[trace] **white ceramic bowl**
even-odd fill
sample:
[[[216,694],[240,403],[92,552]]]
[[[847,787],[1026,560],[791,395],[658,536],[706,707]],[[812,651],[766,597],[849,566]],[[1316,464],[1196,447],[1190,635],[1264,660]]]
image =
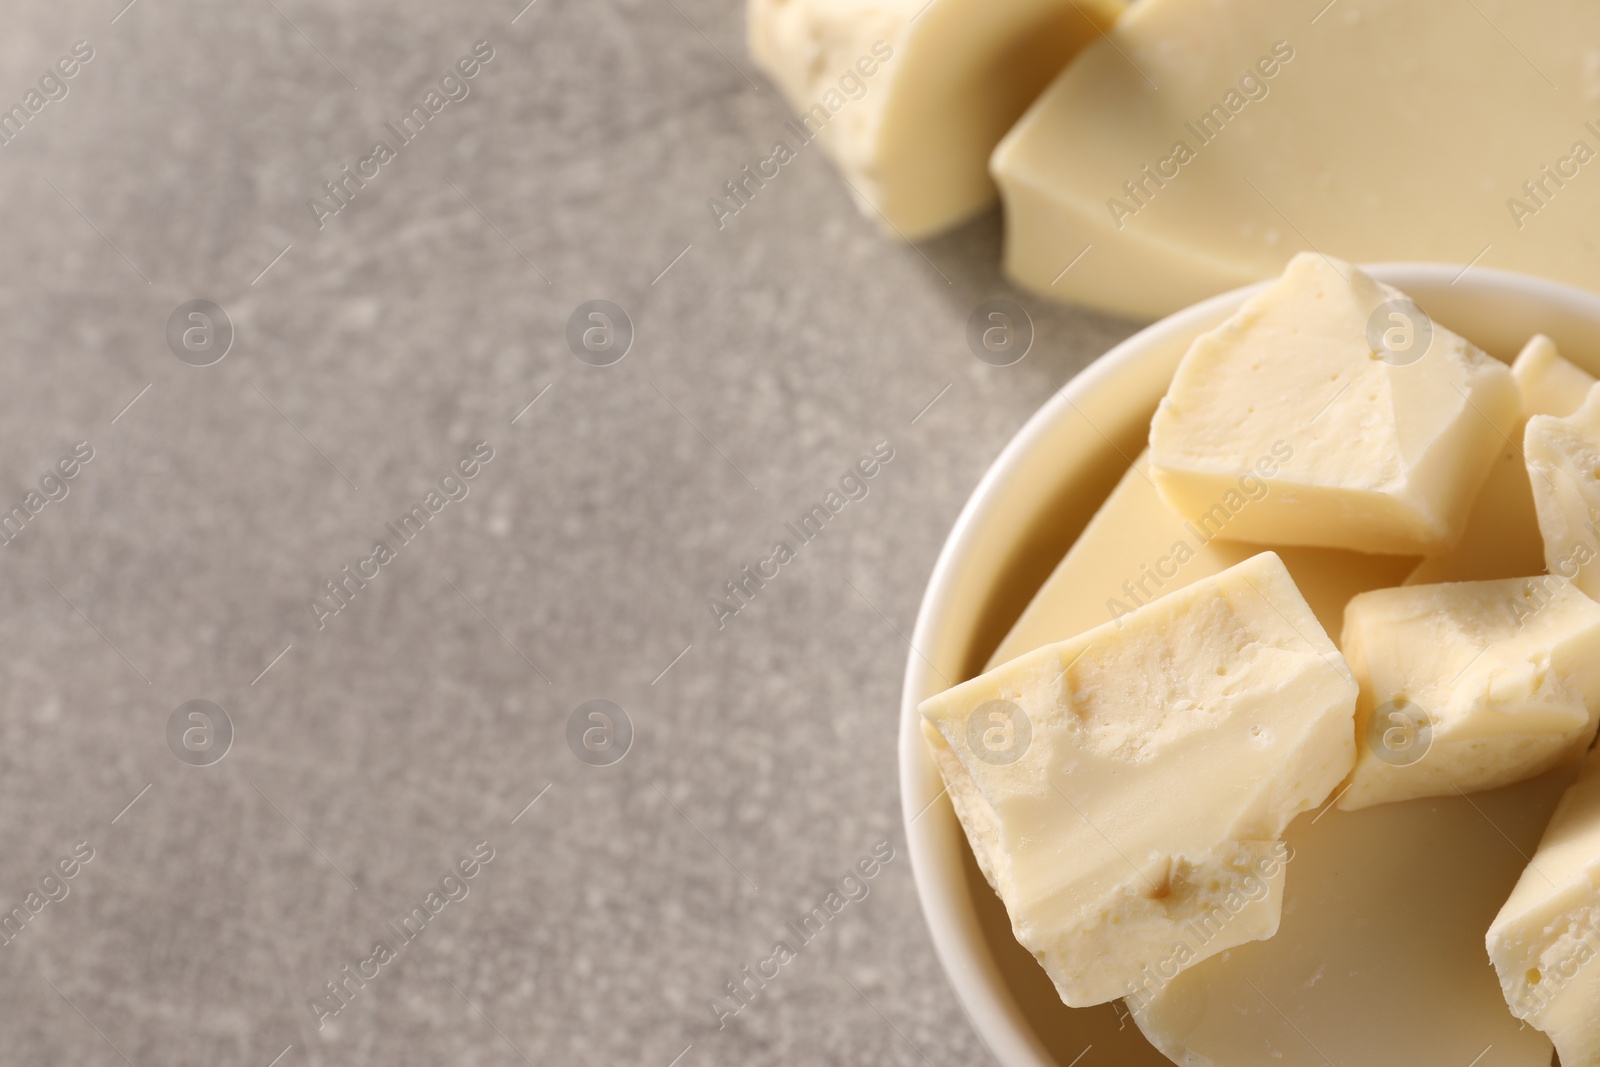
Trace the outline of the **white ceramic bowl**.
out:
[[[946,686],[942,678],[961,680],[974,676],[1126,469],[1126,459],[1143,449],[1151,416],[1190,340],[1230,315],[1260,284],[1221,295],[1153,324],[1111,350],[1069,383],[1028,421],[991,466],[967,503],[941,552],[919,612],[904,685],[899,743],[902,807],[914,876],[939,958],[972,1023],[1003,1067],[1065,1067],[1091,1043],[1115,1050],[1118,1064],[1166,1064],[1164,1057],[1128,1034],[1113,1008],[1066,1009],[1032,956],[1014,942],[1003,908],[978,870],[920,733],[917,706]],[[1410,295],[1433,319],[1507,361],[1533,333],[1548,333],[1565,356],[1600,376],[1600,296],[1552,282],[1500,271],[1433,264],[1391,264],[1364,268]]]

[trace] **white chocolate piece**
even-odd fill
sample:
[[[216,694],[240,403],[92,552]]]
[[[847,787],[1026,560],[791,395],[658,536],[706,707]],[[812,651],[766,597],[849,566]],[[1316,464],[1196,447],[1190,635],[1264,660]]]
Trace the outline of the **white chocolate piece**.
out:
[[[1489,928],[1484,941],[1512,1012],[1552,1038],[1564,1067],[1593,1067],[1600,1062],[1600,963],[1594,962],[1600,954],[1600,772],[1600,757],[1591,756],[1580,779],[1567,790],[1521,878]]]
[[[1225,323],[1194,340],[1151,424],[1152,478],[1170,506],[1199,527],[1226,539],[1415,555],[1448,547],[1459,538],[1476,495],[1518,416],[1518,395],[1508,367],[1419,313],[1402,294],[1341,261],[1309,252],[1295,257],[1275,284],[1251,298]],[[1373,323],[1389,323],[1389,310],[1407,306],[1409,340],[1419,351],[1384,359],[1372,348]],[[1242,482],[1253,479],[1265,486],[1260,499],[1235,507]]]
[[[1233,287],[1273,276],[1296,251],[1322,246],[1356,262],[1474,262],[1600,290],[1600,259],[1576,233],[1600,211],[1600,183],[1593,178],[1600,127],[1594,108],[1594,42],[1600,38],[1600,8],[1586,0],[1542,0],[1537,9],[1341,0],[1324,11],[1271,0],[1138,0],[1101,41],[1084,50],[998,145],[991,165],[1006,201],[1006,271],[1020,284],[1043,295],[1152,319]]]
[[[1512,365],[1512,373],[1521,395],[1523,418],[1528,419],[1540,414],[1562,417],[1570,415],[1580,407],[1596,380],[1594,376],[1561,356],[1555,342],[1546,335],[1537,334],[1527,342]]]
[[[1355,682],[1276,555],[1263,553],[1075,638],[1041,648],[924,702],[920,709],[949,750],[937,757],[981,866],[1007,907],[1017,939],[1039,959],[1068,1006],[1096,1005],[1126,994],[1149,966],[1187,966],[1243,942],[1270,937],[1277,927],[1283,882],[1280,836],[1292,817],[1322,802],[1352,766]],[[1204,947],[1176,961],[1168,959],[1177,931],[1197,921],[1212,933]]]
[[[1595,735],[1600,707],[1600,606],[1559,577],[1541,577],[1403,587],[1362,593],[1347,606],[1341,647],[1362,689],[1356,712],[1357,762],[1338,805],[1346,810],[1427,796],[1453,796],[1507,785],[1539,774],[1583,752]]]
[[[1586,595],[1600,600],[1600,487],[1600,386],[1595,386],[1576,410],[1564,417],[1541,415],[1529,419],[1524,433],[1523,444],[1540,532],[1543,539],[1546,566],[1551,574],[1569,577]]]
[[[750,52],[800,114],[782,140],[796,151],[814,134],[839,166],[863,214],[910,241],[932,235],[988,207],[997,196],[987,163],[995,144],[1073,56],[1114,22],[1124,5],[1115,0],[749,0],[748,29]]]

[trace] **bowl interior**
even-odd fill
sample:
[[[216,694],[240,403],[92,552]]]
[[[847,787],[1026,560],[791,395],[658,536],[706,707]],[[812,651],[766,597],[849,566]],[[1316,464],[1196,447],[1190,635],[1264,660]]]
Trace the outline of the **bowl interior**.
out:
[[[920,733],[917,706],[924,699],[980,672],[982,666],[1145,444],[1150,419],[1191,339],[1228,317],[1259,285],[1219,296],[1156,323],[1114,348],[1071,382],[1028,421],[989,469],[961,514],[941,553],[920,610],[908,660],[899,734],[902,810],[921,903],[945,971],[975,1028],[1005,1067],[1068,1066],[1090,1045],[1132,1067],[1167,1064],[1112,1004],[1084,1010],[1064,1007],[1037,961],[1013,939],[1008,917],[974,861]],[[1533,333],[1549,334],[1564,356],[1600,377],[1600,297],[1544,280],[1503,272],[1434,264],[1388,264],[1364,269],[1409,294],[1433,319],[1507,362]]]

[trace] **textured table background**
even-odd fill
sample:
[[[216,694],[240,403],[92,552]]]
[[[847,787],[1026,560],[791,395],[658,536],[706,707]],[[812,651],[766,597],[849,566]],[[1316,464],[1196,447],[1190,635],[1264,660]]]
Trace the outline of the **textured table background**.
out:
[[[968,492],[1012,432],[1065,380],[1133,327],[1014,294],[997,274],[997,216],[915,250],[883,239],[812,146],[719,233],[704,203],[744,164],[766,157],[790,112],[744,56],[742,12],[733,0],[555,0],[482,2],[250,0],[40,0],[7,11],[0,39],[0,102],[9,108],[79,39],[95,55],[0,153],[1,508],[10,509],[80,440],[95,456],[1,553],[0,903],[16,908],[80,841],[94,856],[0,951],[0,1058],[9,1063],[139,1064],[638,1064],[774,1063],[973,1063],[986,1059],[938,968],[915,897],[898,814],[894,737],[906,637],[936,553]],[[450,104],[320,231],[306,205],[481,39],[495,50],[463,101]],[[463,501],[450,504],[320,631],[307,603],[482,439],[495,450]],[[707,1005],[882,840],[896,853],[869,889],[721,1031]],[[895,458],[720,632],[707,599],[756,560],[877,441]],[[495,859],[321,1029],[308,1001],[357,962],[480,841]],[[1033,312],[1039,338],[1021,364],[991,368],[967,351],[964,324],[978,301],[1016,298]],[[637,333],[626,359],[602,369],[577,360],[563,338],[569,313],[594,297],[623,305]],[[196,297],[219,303],[236,330],[227,358],[204,368],[179,362],[164,338],[169,314]],[[564,740],[572,709],[600,697],[627,710],[637,737],[621,763],[585,766]],[[225,708],[236,736],[220,763],[189,767],[168,748],[168,718],[194,698]]]

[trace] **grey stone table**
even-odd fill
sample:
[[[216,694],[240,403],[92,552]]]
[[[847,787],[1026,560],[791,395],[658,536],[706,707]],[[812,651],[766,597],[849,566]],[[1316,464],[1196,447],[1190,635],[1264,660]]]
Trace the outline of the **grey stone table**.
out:
[[[734,0],[363,0],[37,0],[8,7],[0,36],[0,109],[16,107],[0,148],[0,461],[0,591],[0,761],[0,1061],[22,1064],[635,1064],[974,1063],[986,1058],[938,968],[915,897],[898,814],[894,740],[906,638],[938,547],[986,464],[1054,389],[1133,327],[1020,296],[999,277],[997,216],[915,249],[881,237],[813,146],[719,230],[705,202],[779,136],[789,109],[747,61]],[[975,360],[963,335],[972,308],[995,295],[1023,301],[1039,331],[1029,357],[1004,369]],[[566,343],[568,317],[594,298],[622,306],[634,332],[625,359],[579,361]],[[786,533],[876,447],[892,451],[810,542]],[[711,1002],[785,938],[801,946],[748,1006],[719,1018]],[[788,928],[834,891],[845,906],[808,942]],[[627,724],[573,712],[592,699],[623,708],[635,734],[625,758],[608,766]],[[744,578],[781,540],[796,550],[760,587]],[[738,579],[753,591],[736,616],[710,607]]]

